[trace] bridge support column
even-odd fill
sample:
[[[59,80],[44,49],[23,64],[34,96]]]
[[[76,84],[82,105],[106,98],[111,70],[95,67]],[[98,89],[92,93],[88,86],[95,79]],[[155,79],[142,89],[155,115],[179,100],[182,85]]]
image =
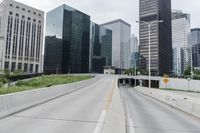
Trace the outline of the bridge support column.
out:
[[[142,86],[142,80],[139,80],[140,86],[141,88]]]
[[[123,84],[125,87],[126,83],[126,80],[124,78],[123,80]]]

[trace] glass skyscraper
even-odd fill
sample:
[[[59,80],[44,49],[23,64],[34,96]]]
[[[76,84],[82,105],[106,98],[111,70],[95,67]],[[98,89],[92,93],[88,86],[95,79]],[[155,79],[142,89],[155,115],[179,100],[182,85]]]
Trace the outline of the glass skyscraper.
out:
[[[189,67],[191,57],[188,55],[192,55],[190,53],[190,38],[189,40],[190,32],[190,15],[179,10],[173,10],[172,15],[172,39],[173,57],[173,74],[179,76],[183,74],[185,70]]]
[[[200,28],[194,28],[192,29],[191,30],[191,40],[192,50],[192,54],[193,66],[199,68],[200,68]]]
[[[112,32],[111,30],[99,25],[92,22],[91,21],[90,32],[90,68],[90,72],[97,73],[103,73],[103,70],[104,66],[111,66],[112,64]]]
[[[122,73],[122,69],[123,70],[130,68],[130,59],[131,61],[130,54],[130,49],[131,31],[131,25],[124,21],[125,20],[120,19],[116,20],[102,24],[102,26],[106,27],[107,28],[112,30],[112,66],[116,67],[117,73]]]
[[[172,40],[171,19],[171,0],[140,0],[139,3],[140,17],[140,21],[145,21],[150,22],[158,20],[163,20],[163,23],[154,23],[151,27],[151,66],[152,74],[156,75],[171,74],[172,72]],[[140,23],[140,29],[139,34],[140,38],[139,42],[140,44],[139,48],[140,56],[140,67],[143,69],[148,70],[149,66],[149,42],[148,37],[149,35],[147,26],[143,23]]]
[[[61,5],[63,6],[58,7],[47,13],[46,20],[46,33],[45,44],[44,67],[44,72],[47,73],[85,73],[89,72],[89,47],[90,41],[89,43],[90,29],[90,16],[79,11],[73,8],[66,5]]]

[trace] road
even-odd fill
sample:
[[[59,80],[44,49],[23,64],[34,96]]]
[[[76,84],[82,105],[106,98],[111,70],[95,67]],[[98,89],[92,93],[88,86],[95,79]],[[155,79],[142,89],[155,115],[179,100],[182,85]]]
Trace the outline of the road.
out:
[[[200,120],[195,118],[194,117],[177,110],[171,107],[139,93],[135,90],[132,88],[125,87],[121,87],[120,89],[121,93],[121,98],[122,96],[126,104],[127,120],[127,128],[129,131],[129,133],[200,133]]]
[[[102,123],[99,120],[100,117],[104,108],[109,105],[106,101],[106,97],[108,96],[112,89],[113,85],[116,80],[116,77],[107,77],[105,76],[93,84],[72,93],[56,99],[21,112],[9,117],[0,120],[0,133],[94,133],[96,128],[97,127],[101,127]]]

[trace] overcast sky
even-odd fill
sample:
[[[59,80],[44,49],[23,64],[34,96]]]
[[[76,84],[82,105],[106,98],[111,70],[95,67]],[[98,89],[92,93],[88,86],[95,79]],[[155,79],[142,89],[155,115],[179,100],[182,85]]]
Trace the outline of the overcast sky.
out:
[[[121,18],[122,19],[126,21],[132,25],[132,33],[135,33],[138,37],[138,24],[134,22],[137,21],[139,16],[138,13],[139,7],[139,0],[17,0],[17,1],[42,10],[47,12],[62,4],[66,4],[75,8],[91,16],[91,20],[99,24],[109,21]],[[179,9],[191,14],[191,27],[194,28],[200,27],[200,16],[199,18],[200,10],[200,0],[172,0],[172,9]]]

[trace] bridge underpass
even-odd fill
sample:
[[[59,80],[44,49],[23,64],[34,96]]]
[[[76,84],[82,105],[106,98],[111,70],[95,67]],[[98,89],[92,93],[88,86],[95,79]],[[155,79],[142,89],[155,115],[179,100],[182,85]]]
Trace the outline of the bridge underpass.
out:
[[[128,78],[119,78],[118,83],[119,86],[128,86],[133,87],[138,86],[149,87],[149,80],[147,79],[142,79]],[[158,80],[151,80],[151,87],[154,88],[159,88],[159,85],[160,81]]]

